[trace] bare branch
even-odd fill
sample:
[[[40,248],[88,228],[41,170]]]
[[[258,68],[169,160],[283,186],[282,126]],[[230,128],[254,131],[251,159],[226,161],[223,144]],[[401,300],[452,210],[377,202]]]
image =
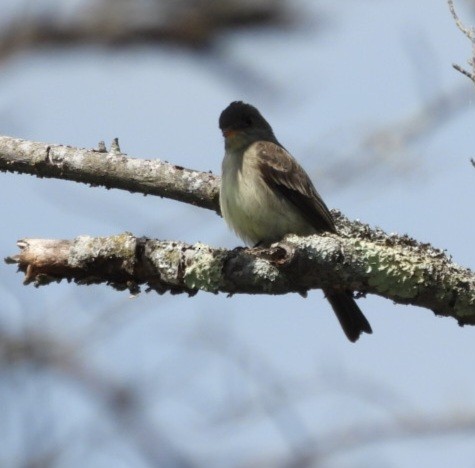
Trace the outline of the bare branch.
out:
[[[187,169],[159,160],[141,160],[128,157],[121,153],[117,143],[113,145],[110,152],[105,152],[102,141],[98,150],[89,150],[60,145],[53,145],[0,136],[0,172],[16,172],[35,175],[39,177],[59,178],[108,188],[115,188],[170,198],[219,212],[219,178],[211,174]]]
[[[449,8],[459,30],[464,33],[469,40],[473,41],[475,38],[475,33],[473,29],[474,28],[468,28],[464,26],[462,22],[459,18],[455,10],[454,3],[453,5],[453,0],[448,0],[448,2]]]
[[[455,317],[460,324],[475,324],[475,275],[469,270],[456,265],[441,251],[407,238],[370,230],[367,226],[357,223],[351,224],[341,218],[339,227],[344,236],[335,235],[300,237],[291,235],[269,249],[214,249],[202,244],[189,245],[182,242],[153,240],[135,237],[127,233],[118,236],[99,238],[82,236],[70,241],[58,240],[26,239],[18,242],[20,253],[6,259],[7,263],[17,264],[20,271],[25,272],[25,284],[33,282],[38,286],[65,279],[82,284],[107,283],[120,290],[128,289],[136,294],[142,284],[161,294],[165,292],[194,294],[199,290],[216,293],[283,294],[294,292],[304,294],[311,288],[329,288],[351,290],[380,295],[401,304],[410,304],[432,309],[436,314]],[[345,230],[351,232],[351,237],[345,236]]]
[[[472,57],[468,62],[472,68],[472,72],[469,72],[459,65],[453,63],[453,67],[464,75],[471,79],[472,82],[475,83],[475,28],[469,28],[465,26],[459,18],[455,10],[453,0],[448,0],[449,8],[456,24],[459,30],[471,41],[472,45]]]
[[[475,73],[472,73],[468,71],[459,65],[457,64],[452,64],[453,68],[458,71],[462,74],[467,77],[475,83]]]

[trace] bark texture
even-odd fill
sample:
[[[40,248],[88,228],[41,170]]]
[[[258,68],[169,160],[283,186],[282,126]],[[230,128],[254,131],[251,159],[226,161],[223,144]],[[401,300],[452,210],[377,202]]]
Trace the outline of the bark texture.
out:
[[[211,174],[188,169],[156,159],[152,160],[130,158],[121,152],[115,139],[110,150],[106,150],[105,145],[101,142],[98,149],[90,150],[63,145],[57,145],[35,142],[3,136],[0,136],[0,172],[15,172],[34,175],[38,177],[56,178],[84,183],[89,185],[120,189],[174,199],[219,212],[219,178]]]
[[[216,249],[203,244],[190,245],[176,241],[162,241],[135,237],[130,233],[104,238],[79,237],[73,240],[26,239],[18,242],[21,252],[6,259],[7,263],[16,263],[25,274],[25,283],[46,284],[64,279],[82,284],[107,283],[119,289],[137,293],[142,285],[161,294],[165,292],[194,294],[200,290],[212,292],[266,294],[306,293],[309,289],[318,288],[350,290],[380,295],[401,304],[412,304],[433,310],[437,314],[455,317],[460,324],[475,324],[475,275],[469,270],[456,265],[444,252],[405,236],[390,235],[359,222],[349,221],[337,211],[333,211],[339,235],[313,236],[305,238],[290,236],[270,249]],[[33,142],[0,136],[0,170],[32,174],[41,177],[52,177],[166,197],[219,212],[219,177],[173,165],[159,160],[141,160],[128,157],[121,153],[116,140],[108,152],[102,143],[97,151]]]
[[[191,245],[174,241],[161,241],[135,237],[128,233],[110,237],[95,238],[84,236],[71,240],[26,239],[18,242],[20,253],[5,260],[16,264],[25,274],[25,284],[32,283],[38,286],[65,279],[82,284],[106,283],[120,290],[128,289],[133,293],[139,293],[141,284],[161,294],[165,292],[194,294],[200,290],[215,293],[286,294],[294,291],[304,295],[309,289],[320,288],[348,289],[380,295],[401,304],[412,304],[433,310],[436,314],[455,317],[461,325],[475,323],[475,274],[453,263],[443,252],[403,237],[365,234],[363,224],[360,236],[350,237],[333,235],[301,237],[289,236],[282,242],[268,249],[215,249],[203,244]]]

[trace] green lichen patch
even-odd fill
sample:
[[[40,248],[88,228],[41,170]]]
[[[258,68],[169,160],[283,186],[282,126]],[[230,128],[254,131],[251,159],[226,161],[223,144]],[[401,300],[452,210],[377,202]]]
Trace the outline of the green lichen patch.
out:
[[[389,249],[385,246],[361,240],[355,240],[354,245],[356,254],[362,257],[366,272],[368,284],[382,294],[387,294],[393,297],[398,297],[402,299],[410,299],[416,297],[419,293],[420,288],[426,284],[429,265],[421,261],[421,257],[412,255],[409,247],[394,247]]]
[[[184,274],[183,278],[186,285],[192,289],[198,289],[214,293],[218,292],[222,283],[222,273],[224,261],[226,257],[225,251],[213,249],[201,243],[197,243],[185,253],[186,257]]]

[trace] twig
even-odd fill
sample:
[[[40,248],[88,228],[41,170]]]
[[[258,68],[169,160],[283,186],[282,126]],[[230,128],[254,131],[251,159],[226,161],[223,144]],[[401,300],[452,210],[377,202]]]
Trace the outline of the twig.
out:
[[[475,84],[475,28],[469,28],[464,25],[458,16],[456,12],[454,7],[453,0],[448,0],[449,8],[456,24],[459,30],[471,41],[472,45],[472,58],[468,62],[472,69],[472,73],[457,64],[453,64],[454,69],[455,69],[470,79]]]

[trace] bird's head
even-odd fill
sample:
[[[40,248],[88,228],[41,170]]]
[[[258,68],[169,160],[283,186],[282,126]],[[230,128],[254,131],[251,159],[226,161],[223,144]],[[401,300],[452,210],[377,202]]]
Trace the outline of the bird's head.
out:
[[[225,143],[227,148],[235,148],[248,146],[256,141],[268,141],[277,142],[271,126],[254,106],[238,101],[234,101],[221,114],[219,120],[219,126],[225,138]]]

